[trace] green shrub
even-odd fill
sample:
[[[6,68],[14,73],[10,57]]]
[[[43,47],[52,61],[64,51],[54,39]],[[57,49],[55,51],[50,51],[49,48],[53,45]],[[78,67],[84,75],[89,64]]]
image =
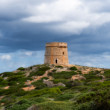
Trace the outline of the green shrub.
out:
[[[70,88],[73,87],[78,86],[82,86],[83,84],[84,83],[78,80],[73,80],[75,81],[69,81],[66,83],[66,87]]]
[[[2,89],[0,89],[0,96],[5,94],[6,90]]]
[[[23,99],[24,100],[20,100],[20,101],[16,103],[11,106],[9,106],[8,105],[7,110],[27,110],[27,108],[31,106],[33,103],[31,100],[27,100]]]
[[[19,81],[20,80],[25,76],[21,75],[14,75],[10,77],[9,76],[8,81]]]
[[[21,96],[27,93],[22,90],[22,85],[16,85],[14,86],[10,86],[10,88],[4,91],[4,95],[12,95]]]
[[[52,72],[56,72],[56,69],[53,69]]]
[[[37,74],[38,76],[42,76],[45,72],[46,71],[38,71]]]
[[[96,109],[95,105],[93,101],[89,101],[91,102],[81,103],[83,104],[78,104],[73,108],[76,110],[99,110],[101,109]],[[105,109],[104,108],[104,110],[105,110]]]
[[[36,88],[37,89],[41,89],[47,86],[41,81],[43,80],[39,80],[37,81],[32,83],[32,86],[33,84]]]
[[[26,69],[23,67],[21,67],[16,70],[19,70],[24,71]]]
[[[57,68],[62,68],[64,67],[59,65],[57,66],[55,67]]]
[[[80,94],[82,95],[77,98],[77,102],[80,103],[88,102],[92,100],[93,100],[93,99],[96,95],[96,93],[94,92],[90,92],[86,93]]]
[[[61,94],[57,96],[55,100],[59,101],[63,101],[72,99],[73,95],[69,93],[63,93],[65,94]]]
[[[54,101],[52,102],[46,102],[39,104],[38,103],[38,107],[41,109],[39,110],[77,110],[73,108],[74,104],[70,102]]]
[[[2,82],[4,80],[1,76],[0,78],[0,82]]]
[[[31,72],[29,76],[30,77],[38,75],[38,76],[42,76],[46,71],[50,69],[50,67],[46,66],[42,66],[44,67],[39,67],[37,71],[36,69],[36,72]]]
[[[15,102],[16,101],[15,98],[14,98],[11,96],[7,96],[0,101],[1,103],[5,103],[6,106],[10,104]]]
[[[70,81],[67,79],[54,79],[51,81],[54,81],[52,82],[56,84],[61,82],[65,84]]]
[[[77,74],[77,73],[73,71],[67,72],[69,71],[61,71],[63,72],[54,73],[50,73],[48,74],[56,79],[68,79],[72,77],[72,76]]]
[[[110,70],[105,70],[104,72],[104,76],[107,78],[110,78]]]
[[[8,85],[8,84],[7,80],[4,80],[1,76],[0,78],[0,87],[3,87]]]
[[[78,69],[74,66],[69,68],[71,70],[76,70]]]
[[[84,77],[87,79],[85,81],[87,82],[100,80],[102,79],[102,77],[97,75],[97,72],[93,71],[92,71],[88,74],[84,74]]]
[[[15,96],[23,96],[27,94],[28,94],[28,92],[23,90],[24,89],[22,89],[18,90],[15,94]]]
[[[55,87],[53,88],[45,88],[38,90],[36,90],[29,92],[28,96],[25,96],[29,98],[30,97],[34,97],[43,95],[47,94],[51,95],[60,94],[62,93],[60,89],[61,88]]]
[[[38,71],[46,71],[50,69],[50,67],[48,66],[42,66],[44,67],[39,67]]]
[[[15,73],[9,72],[5,72],[0,75],[3,75],[3,77],[8,77],[13,75]]]

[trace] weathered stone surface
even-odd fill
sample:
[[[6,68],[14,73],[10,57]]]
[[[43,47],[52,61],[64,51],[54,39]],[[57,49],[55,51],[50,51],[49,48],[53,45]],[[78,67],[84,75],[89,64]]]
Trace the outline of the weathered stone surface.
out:
[[[47,80],[44,79],[43,82],[45,84],[49,87],[60,86],[65,87],[66,85],[60,82],[61,83],[55,84],[51,81]]]
[[[68,61],[68,54],[67,47],[67,43],[61,42],[50,42],[52,43],[47,43],[46,46],[45,56],[45,60],[44,63],[47,64],[62,65],[68,65],[69,64]]]
[[[60,83],[57,84],[57,86],[60,86],[65,87],[66,85],[60,82]]]
[[[48,80],[45,80],[44,78],[43,83],[45,84],[49,87],[54,87],[55,86],[53,82]]]

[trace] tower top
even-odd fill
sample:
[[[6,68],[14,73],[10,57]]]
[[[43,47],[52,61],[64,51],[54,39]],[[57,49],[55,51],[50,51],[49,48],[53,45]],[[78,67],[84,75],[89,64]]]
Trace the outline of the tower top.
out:
[[[65,42],[49,42],[51,43],[46,43],[46,47],[53,47],[66,46],[67,48],[67,43]]]

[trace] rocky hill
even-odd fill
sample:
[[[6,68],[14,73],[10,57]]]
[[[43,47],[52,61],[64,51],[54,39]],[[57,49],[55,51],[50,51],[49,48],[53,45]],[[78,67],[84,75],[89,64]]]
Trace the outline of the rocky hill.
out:
[[[110,69],[106,69],[96,68],[81,66],[74,65],[68,66],[43,65],[36,65],[26,68],[21,67],[16,70],[17,71],[1,73],[0,76],[0,110],[110,110]]]

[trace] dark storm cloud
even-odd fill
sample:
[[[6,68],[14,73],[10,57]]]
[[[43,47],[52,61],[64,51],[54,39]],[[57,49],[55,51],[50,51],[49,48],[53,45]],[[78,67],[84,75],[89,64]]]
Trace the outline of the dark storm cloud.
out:
[[[87,30],[85,30],[82,34],[78,35],[68,35],[64,37],[63,36],[62,34],[57,34],[54,32],[46,30],[44,27],[45,24],[38,23],[40,24],[34,23],[14,22],[8,22],[10,23],[2,22],[3,28],[0,24],[1,32],[3,32],[3,37],[0,38],[0,46],[2,46],[0,50],[0,52],[12,52],[24,49],[25,50],[33,50],[31,51],[44,50],[45,48],[45,43],[47,42],[58,41],[62,42],[66,42],[68,43],[69,51],[71,51],[80,53],[85,54],[91,54],[102,53],[108,51],[110,51],[109,41],[110,39],[109,35],[110,35],[108,31],[109,27],[108,24],[101,27],[94,31],[92,29],[87,32]]]
[[[63,42],[67,42],[68,44],[69,50],[72,51],[84,54],[98,53],[102,53],[110,50],[109,42],[110,38],[109,36],[110,34],[108,28],[109,30],[109,24],[105,24],[95,29],[90,27],[87,28],[82,30],[81,34],[79,31],[79,34],[68,34],[66,35],[57,33],[56,31],[47,29],[46,26],[48,27],[50,24],[50,26],[54,24],[60,24],[60,22],[50,23],[49,25],[49,22],[44,23],[43,21],[42,23],[36,22],[28,22],[22,21],[23,18],[32,16],[32,12],[31,8],[28,8],[32,5],[33,6],[38,5],[41,3],[43,3],[43,0],[42,1],[38,1],[34,0],[30,2],[29,0],[28,1],[22,0],[24,1],[17,2],[19,1],[13,2],[6,7],[0,7],[0,32],[2,35],[2,37],[0,37],[0,45],[1,47],[0,52],[12,52],[20,50],[31,50],[33,51],[42,50],[46,49],[44,47],[46,42],[58,41]],[[46,3],[50,3],[50,0],[48,0],[44,2]],[[71,24],[70,27],[67,25],[71,30]],[[73,29],[74,31],[74,26]]]
[[[52,32],[50,32],[46,30],[43,28],[43,24],[26,23],[22,22],[12,22],[6,23],[8,22],[2,22],[0,26],[1,32],[3,33],[3,37],[0,38],[0,45],[4,47],[0,47],[3,48],[3,49],[0,50],[0,52],[9,52],[16,51],[24,49],[29,50],[40,50],[44,49],[46,41],[47,42],[56,41],[60,41],[59,38],[60,37],[62,37]],[[5,50],[4,48],[5,47]]]

